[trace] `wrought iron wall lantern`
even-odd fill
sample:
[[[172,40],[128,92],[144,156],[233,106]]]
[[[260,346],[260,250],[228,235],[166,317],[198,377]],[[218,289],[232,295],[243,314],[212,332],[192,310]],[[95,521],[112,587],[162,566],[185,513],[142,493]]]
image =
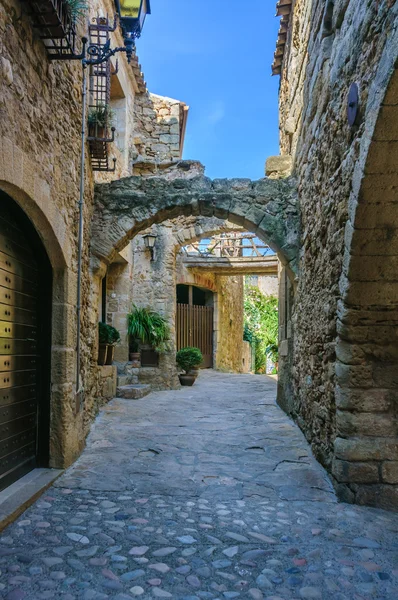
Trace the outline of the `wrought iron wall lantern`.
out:
[[[150,250],[151,257],[151,261],[154,261],[154,255],[155,245],[157,237],[157,235],[153,233],[148,233],[143,236],[145,247]]]
[[[150,0],[114,0],[124,34],[136,38],[140,37],[144,24],[146,16],[151,13],[150,4]]]

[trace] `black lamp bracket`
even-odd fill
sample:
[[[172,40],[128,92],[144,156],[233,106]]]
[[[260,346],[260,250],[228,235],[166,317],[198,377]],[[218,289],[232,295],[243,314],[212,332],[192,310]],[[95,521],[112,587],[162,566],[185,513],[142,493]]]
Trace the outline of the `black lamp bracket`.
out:
[[[111,49],[109,39],[103,47],[96,44],[88,44],[88,37],[82,37],[82,52],[79,54],[60,56],[56,58],[59,60],[81,60],[84,66],[95,65],[101,64],[108,61],[113,56],[118,53],[122,52],[126,53],[127,61],[130,64],[134,52],[136,48],[135,40],[140,37],[141,32],[138,27],[134,30],[127,33],[121,22],[124,39],[124,46],[118,47]],[[109,28],[109,31],[115,31],[119,20],[117,13],[114,18],[114,23],[113,27]]]

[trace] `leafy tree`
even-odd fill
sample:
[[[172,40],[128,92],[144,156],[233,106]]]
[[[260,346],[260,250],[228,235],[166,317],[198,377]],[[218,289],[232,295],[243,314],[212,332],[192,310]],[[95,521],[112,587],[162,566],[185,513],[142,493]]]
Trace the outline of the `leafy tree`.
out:
[[[265,373],[266,369],[267,354],[270,354],[275,363],[278,359],[278,299],[273,296],[265,296],[256,286],[245,285],[244,314],[244,340],[248,341],[254,346],[255,356],[255,373]]]

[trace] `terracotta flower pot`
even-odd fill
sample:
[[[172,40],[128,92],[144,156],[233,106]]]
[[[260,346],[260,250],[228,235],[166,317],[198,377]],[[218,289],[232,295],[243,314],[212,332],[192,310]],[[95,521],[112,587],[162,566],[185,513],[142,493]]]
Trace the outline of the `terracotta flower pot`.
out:
[[[100,139],[105,139],[106,137],[106,127],[93,123],[89,123],[89,137]]]
[[[193,385],[195,382],[196,377],[193,375],[188,373],[186,374],[180,374],[179,376],[180,384],[183,386],[193,386]]]
[[[133,367],[136,368],[140,368],[141,364],[141,356],[140,352],[130,352],[129,357]]]
[[[98,365],[102,366],[106,364],[107,357],[107,353],[108,345],[106,344],[99,344],[98,363]]]
[[[115,346],[113,345],[108,345],[107,350],[107,355],[105,364],[108,365],[112,365],[113,363],[115,348]]]
[[[188,375],[191,375],[195,377],[195,380],[198,377],[199,373],[199,368],[193,368],[188,371]]]

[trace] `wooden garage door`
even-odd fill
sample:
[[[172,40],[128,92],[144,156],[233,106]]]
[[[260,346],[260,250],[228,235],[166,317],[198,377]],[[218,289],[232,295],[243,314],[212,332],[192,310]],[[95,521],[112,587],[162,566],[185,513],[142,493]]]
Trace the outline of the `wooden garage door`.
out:
[[[39,286],[38,279],[38,266],[34,252],[18,224],[5,209],[0,210],[0,490],[34,467],[36,462],[37,449],[38,401],[38,326],[37,322]]]

